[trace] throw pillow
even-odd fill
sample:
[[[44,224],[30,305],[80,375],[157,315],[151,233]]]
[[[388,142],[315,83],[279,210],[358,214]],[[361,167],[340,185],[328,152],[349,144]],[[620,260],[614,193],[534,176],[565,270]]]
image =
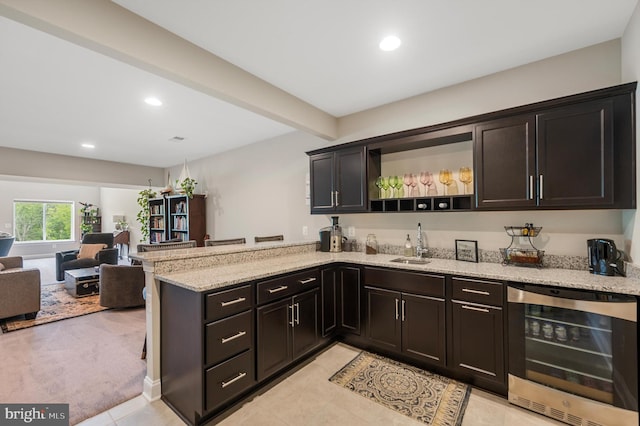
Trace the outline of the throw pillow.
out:
[[[5,267],[1,262],[0,264],[0,271],[4,270],[5,268]]]
[[[95,259],[98,252],[103,249],[107,247],[107,245],[102,243],[103,244],[82,244],[80,247],[79,253],[77,257],[79,259],[85,259],[83,258],[91,259]]]

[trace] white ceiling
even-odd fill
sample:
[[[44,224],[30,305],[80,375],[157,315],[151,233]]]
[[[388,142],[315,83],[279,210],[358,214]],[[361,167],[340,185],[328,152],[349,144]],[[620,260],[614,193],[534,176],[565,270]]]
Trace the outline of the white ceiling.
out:
[[[120,5],[324,111],[339,117],[622,36],[638,0],[532,0],[405,0],[401,2],[363,0],[307,2],[298,0],[199,0],[113,0]],[[164,167],[175,165],[177,156],[191,160],[291,132],[293,128],[253,113],[103,55],[10,20],[0,16],[0,146]],[[402,46],[395,52],[381,52],[376,45],[383,36],[393,33],[402,38]],[[152,93],[166,101],[162,108],[147,107],[141,100]],[[97,148],[90,153],[78,147],[83,142],[93,142]],[[187,138],[182,144],[168,141],[175,135]]]

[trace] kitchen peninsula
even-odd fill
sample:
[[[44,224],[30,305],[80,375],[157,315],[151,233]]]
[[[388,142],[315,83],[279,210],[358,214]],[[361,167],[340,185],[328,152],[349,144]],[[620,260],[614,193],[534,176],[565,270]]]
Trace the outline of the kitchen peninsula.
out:
[[[586,271],[505,266],[491,263],[473,263],[434,258],[424,265],[408,265],[391,262],[397,255],[388,254],[368,255],[359,252],[325,253],[316,251],[316,242],[305,241],[200,248],[146,253],[132,256],[142,261],[146,273],[147,295],[148,364],[143,393],[150,399],[162,398],[189,424],[201,424],[243,397],[318,351],[337,338],[367,349],[371,349],[437,372],[447,374],[506,396],[506,364],[505,345],[508,317],[504,314],[507,284],[513,282],[565,288],[600,291],[635,296],[640,295],[640,281],[631,278],[595,276]],[[474,359],[460,363],[456,357],[470,357],[474,354],[461,354],[455,344],[460,337],[452,326],[452,293],[462,284],[474,291],[468,297],[490,297],[484,303],[491,306],[484,324],[491,324],[488,340],[498,344],[488,363],[472,371],[460,372],[456,365],[469,365]],[[391,289],[409,304],[428,299],[431,306],[420,311],[430,313],[426,327],[436,327],[426,343],[409,335],[407,350],[396,347],[371,324],[379,324],[374,312],[387,302],[383,297]]]

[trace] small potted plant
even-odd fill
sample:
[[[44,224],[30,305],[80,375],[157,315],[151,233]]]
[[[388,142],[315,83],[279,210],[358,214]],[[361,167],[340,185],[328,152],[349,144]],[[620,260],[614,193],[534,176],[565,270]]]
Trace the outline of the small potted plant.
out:
[[[179,183],[179,185],[181,189],[190,199],[193,198],[193,194],[196,186],[198,182],[194,179],[190,177],[187,177]]]

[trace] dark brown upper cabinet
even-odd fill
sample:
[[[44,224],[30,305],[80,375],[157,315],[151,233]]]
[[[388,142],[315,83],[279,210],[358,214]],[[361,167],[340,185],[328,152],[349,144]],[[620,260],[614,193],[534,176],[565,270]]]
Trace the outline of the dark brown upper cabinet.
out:
[[[545,110],[538,113],[493,120],[476,126],[474,135],[478,209],[516,209],[635,208],[635,200],[632,179],[635,180],[635,170],[631,159],[634,154],[630,133],[633,122],[629,96],[617,96]]]
[[[358,212],[367,211],[366,147],[356,147],[318,154],[310,155],[311,213]]]

